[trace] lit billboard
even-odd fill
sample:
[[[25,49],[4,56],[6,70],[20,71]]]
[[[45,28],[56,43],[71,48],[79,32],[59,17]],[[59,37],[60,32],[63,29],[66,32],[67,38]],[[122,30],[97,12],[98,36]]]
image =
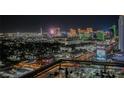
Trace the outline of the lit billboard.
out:
[[[96,59],[99,61],[106,61],[106,53],[105,46],[99,46],[98,44],[96,54]]]

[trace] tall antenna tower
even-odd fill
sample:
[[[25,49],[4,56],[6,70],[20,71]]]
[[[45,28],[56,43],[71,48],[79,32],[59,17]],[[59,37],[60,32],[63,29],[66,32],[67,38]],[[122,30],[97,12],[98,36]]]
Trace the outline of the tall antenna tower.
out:
[[[40,29],[40,34],[43,39],[43,34],[42,27]]]

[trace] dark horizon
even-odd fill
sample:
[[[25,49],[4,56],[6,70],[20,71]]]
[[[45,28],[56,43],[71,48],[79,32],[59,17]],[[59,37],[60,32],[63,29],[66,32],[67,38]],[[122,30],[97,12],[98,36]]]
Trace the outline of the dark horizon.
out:
[[[57,27],[55,26],[62,28],[60,29],[66,31],[70,28],[81,28],[92,27],[93,29],[100,30],[106,30],[111,26],[115,24],[116,26],[118,23],[118,17],[120,16],[116,15],[0,15],[0,32],[40,32],[40,28],[42,27],[44,31],[46,31],[50,28],[53,27]]]

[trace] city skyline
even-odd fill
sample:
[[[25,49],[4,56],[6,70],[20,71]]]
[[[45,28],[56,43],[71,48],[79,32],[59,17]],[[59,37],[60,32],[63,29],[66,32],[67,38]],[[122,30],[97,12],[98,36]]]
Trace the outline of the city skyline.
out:
[[[57,78],[124,78],[124,69],[123,71],[124,65],[124,32],[123,34],[124,26],[124,16],[67,16],[19,16],[3,16],[1,20],[5,19],[1,25],[3,30],[8,29],[10,32],[12,28],[16,28],[18,32],[12,33],[0,33],[0,47],[1,51],[0,60],[0,67],[1,69],[0,74],[0,78]],[[44,23],[46,22],[53,22],[52,26],[48,26],[49,31],[45,33],[44,28],[38,27],[38,24]],[[41,33],[21,33],[25,28],[25,32],[29,29],[35,32],[36,30],[35,26],[39,29]],[[63,22],[62,26],[66,26],[70,26],[71,29],[64,31],[60,29],[65,27],[54,27]],[[82,25],[84,22],[86,26],[83,25],[84,28],[74,26],[75,23]],[[43,18],[42,19],[42,22],[40,23],[39,18]],[[82,22],[83,19],[79,18],[82,17],[86,19]],[[116,25],[116,19],[119,22]],[[48,21],[47,17],[51,17]],[[66,18],[69,20],[62,20]],[[65,23],[69,21],[68,25]],[[97,30],[93,29],[96,27]],[[109,30],[106,32],[107,28]],[[44,21],[43,23],[43,19],[44,17]],[[107,18],[112,17],[109,19]],[[57,25],[53,24],[56,23]],[[92,25],[93,23],[94,27]],[[101,26],[101,31],[100,29]]]
[[[71,28],[84,28],[91,27],[96,30],[108,30],[109,27],[115,24],[116,26],[118,22],[118,15],[1,15],[0,18],[0,32],[40,32],[40,28],[42,27],[43,29],[43,31],[47,31],[52,27],[56,27],[56,26],[61,28],[61,30],[67,31]]]

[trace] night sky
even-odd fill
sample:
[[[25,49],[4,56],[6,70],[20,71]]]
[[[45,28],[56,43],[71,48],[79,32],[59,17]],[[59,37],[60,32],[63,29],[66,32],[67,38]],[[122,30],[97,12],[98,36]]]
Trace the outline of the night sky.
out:
[[[117,26],[118,22],[118,17],[120,16],[114,15],[93,15],[95,16],[91,15],[55,15],[57,16],[53,15],[48,15],[50,16],[42,15],[0,15],[0,32],[40,32],[40,28],[42,27],[44,31],[47,31],[49,28],[58,26],[59,27],[63,30],[68,30],[70,28],[81,28],[92,27],[96,30],[107,30],[111,25],[116,24]]]

